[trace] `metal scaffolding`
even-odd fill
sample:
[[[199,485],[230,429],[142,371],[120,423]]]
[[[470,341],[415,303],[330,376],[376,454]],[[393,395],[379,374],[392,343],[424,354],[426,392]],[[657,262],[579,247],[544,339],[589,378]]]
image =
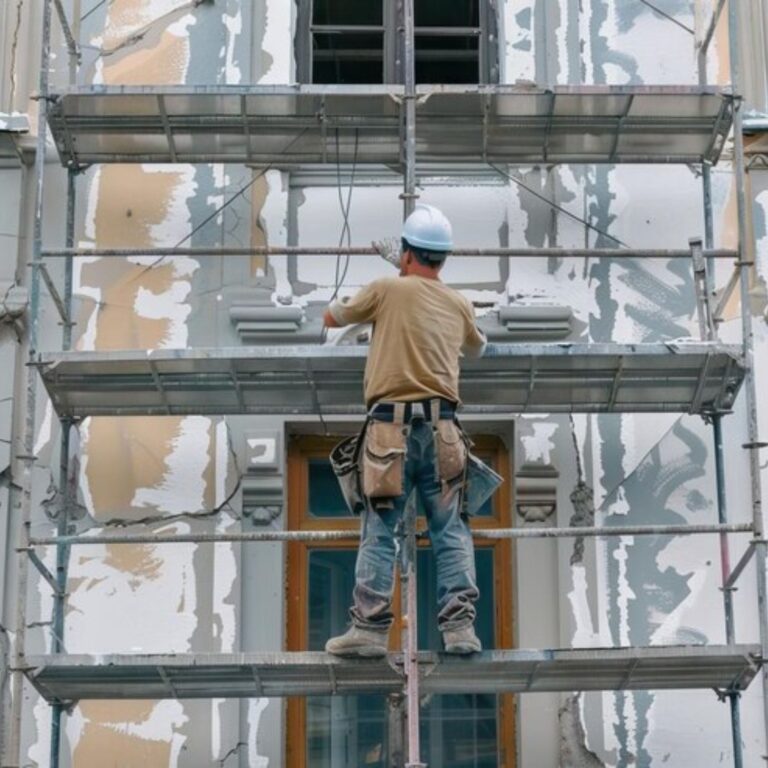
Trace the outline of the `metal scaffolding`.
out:
[[[49,86],[52,10],[58,13],[72,62],[79,58],[79,44],[59,0],[44,0],[35,186],[36,200],[30,280],[30,314],[23,451],[14,458],[23,464],[11,724],[2,768],[20,768],[25,679],[54,706],[50,766],[58,768],[62,713],[77,700],[91,698],[173,698],[332,695],[377,691],[406,699],[409,768],[420,767],[418,692],[518,692],[687,688],[714,689],[730,702],[734,767],[743,766],[738,697],[757,673],[762,677],[765,735],[768,748],[768,607],[765,578],[768,549],[762,522],[758,434],[749,290],[749,268],[737,35],[738,3],[728,2],[732,80],[731,91],[706,86],[707,51],[727,0],[719,0],[699,51],[700,86],[649,87],[420,86],[415,83],[413,0],[404,0],[404,84],[380,86],[80,87],[53,94]],[[402,565],[405,627],[402,652],[380,662],[349,662],[313,652],[90,657],[65,655],[63,646],[68,556],[72,547],[96,544],[327,541],[351,534],[337,531],[276,531],[230,534],[71,534],[69,522],[69,429],[81,417],[100,414],[353,413],[365,356],[364,348],[279,347],[110,353],[72,353],[72,267],[74,257],[130,255],[224,257],[256,254],[377,256],[379,247],[180,248],[103,250],[74,248],[76,173],[93,162],[234,162],[288,169],[339,161],[401,169],[405,216],[414,208],[418,163],[696,163],[702,167],[705,239],[685,250],[464,249],[460,256],[690,259],[695,280],[701,341],[630,345],[562,344],[491,345],[485,358],[464,365],[461,384],[470,409],[479,412],[689,412],[713,421],[719,522],[706,525],[486,529],[473,532],[478,540],[697,534],[720,536],[726,646],[491,651],[463,660],[418,651],[416,640],[416,523],[410,517]],[[61,421],[60,503],[56,536],[31,536],[36,388],[41,377]],[[722,417],[730,411],[743,383],[746,401],[752,521],[746,525],[727,522]],[[737,251],[714,249],[710,168],[718,159],[733,127],[739,242]],[[42,249],[45,150],[49,127],[68,173],[65,248]],[[52,655],[26,654],[28,577],[30,562],[54,591]],[[759,644],[737,645],[731,591],[753,556],[757,564]],[[39,351],[41,279],[63,322],[62,352]],[[717,319],[738,284],[742,309],[742,346],[727,346],[717,339]],[[717,259],[735,260],[734,272],[717,307],[711,307],[712,267]],[[730,567],[727,535],[748,533],[752,539],[735,567]],[[65,259],[63,291],[59,291],[46,265],[49,259]],[[38,548],[56,546],[56,570],[53,574],[38,555]],[[402,706],[395,699],[390,712],[402,717]]]

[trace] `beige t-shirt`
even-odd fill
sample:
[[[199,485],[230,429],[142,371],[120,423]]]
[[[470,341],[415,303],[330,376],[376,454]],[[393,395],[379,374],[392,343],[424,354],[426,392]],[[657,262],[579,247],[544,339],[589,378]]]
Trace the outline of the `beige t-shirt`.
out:
[[[347,301],[333,303],[330,308],[331,314],[340,325],[371,322],[375,326],[365,371],[365,400],[368,406],[378,401],[411,401],[439,397],[459,403],[459,355],[480,356],[487,340],[476,325],[472,306],[466,298],[440,281],[411,275],[406,277],[384,278],[375,280]]]

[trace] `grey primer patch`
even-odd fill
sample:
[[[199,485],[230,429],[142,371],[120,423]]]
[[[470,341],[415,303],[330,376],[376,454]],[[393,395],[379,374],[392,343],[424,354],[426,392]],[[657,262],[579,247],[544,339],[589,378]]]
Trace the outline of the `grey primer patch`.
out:
[[[530,8],[525,8],[515,15],[515,19],[521,29],[531,31],[532,13]],[[530,51],[532,48],[532,42],[530,37],[521,40],[517,43],[513,44],[514,49],[525,51]]]
[[[584,728],[581,720],[579,704],[580,694],[575,694],[568,697],[558,711],[560,738],[560,768],[606,768],[606,764],[599,759],[596,754],[587,748]]]
[[[686,519],[669,505],[669,500],[682,484],[703,476],[707,455],[706,445],[679,421],[658,445],[653,448],[634,473],[623,481],[624,498],[629,512],[625,515],[608,517],[605,522],[607,526],[619,524],[683,524]],[[659,553],[667,546],[668,540],[655,537],[636,537],[626,562],[626,580],[635,595],[628,608],[629,644],[641,646],[648,645],[657,625],[649,624],[648,617],[655,615],[666,616],[689,595],[688,578],[671,568],[660,572],[657,565]],[[614,729],[619,743],[619,764],[624,765],[635,759],[638,768],[651,768],[651,757],[642,745],[649,731],[649,712],[654,696],[647,692],[636,692],[631,694],[614,693],[618,723]],[[609,623],[614,640],[620,636],[620,613],[616,607],[621,596],[619,562],[615,556],[621,545],[617,540],[608,544]],[[626,750],[627,730],[624,721],[628,694],[634,698],[638,752],[633,756]],[[676,441],[678,458],[671,460],[661,457],[660,446],[668,440]],[[618,488],[606,497],[605,506],[615,502]],[[678,641],[684,643],[688,639],[682,634]],[[616,436],[610,444],[618,445]]]
[[[651,15],[669,24],[674,24],[671,20],[665,18],[647,5],[636,0],[625,0],[616,2],[618,22],[617,26],[620,33],[627,32],[641,15]],[[666,14],[689,26],[693,26],[694,0],[657,0],[651,4],[658,6]],[[687,34],[684,30],[680,29],[681,36]]]

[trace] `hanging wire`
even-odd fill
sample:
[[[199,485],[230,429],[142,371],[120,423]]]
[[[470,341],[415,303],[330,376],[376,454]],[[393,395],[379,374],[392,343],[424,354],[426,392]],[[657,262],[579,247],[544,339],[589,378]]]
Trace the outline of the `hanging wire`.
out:
[[[212,213],[196,226],[186,235],[174,245],[170,252],[161,256],[136,275],[133,279],[138,279],[148,271],[155,267],[168,256],[172,256],[172,250],[179,248],[188,241],[199,231],[235,201],[244,194],[275,165],[274,161],[268,164],[262,169]],[[298,141],[307,133],[309,127],[305,128],[282,149],[280,154],[284,154]]]
[[[624,248],[631,247],[618,238],[600,229],[589,222],[549,199],[526,184],[520,179],[489,162],[488,165],[501,176],[513,182],[541,201],[593,231],[608,238]]]
[[[359,129],[355,128],[355,138],[352,167],[346,205],[344,203],[341,180],[340,152],[339,141],[339,131],[337,127],[335,134],[336,157],[337,191],[343,219],[343,224],[339,240],[339,248],[343,246],[346,232],[347,245],[351,248],[351,229],[349,218],[352,196],[354,188],[359,142]],[[348,272],[351,257],[346,255],[343,270],[340,275],[341,255],[339,254],[336,259],[334,290],[330,300],[335,300]]]
[[[689,27],[670,14],[662,10],[647,0],[639,0],[639,2],[646,6],[659,15],[675,24],[686,31],[690,34],[695,36],[695,30]]]

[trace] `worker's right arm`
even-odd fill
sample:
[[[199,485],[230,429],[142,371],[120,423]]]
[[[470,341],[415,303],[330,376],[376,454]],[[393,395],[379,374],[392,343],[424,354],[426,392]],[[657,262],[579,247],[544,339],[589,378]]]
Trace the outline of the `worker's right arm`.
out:
[[[361,289],[355,296],[345,300],[336,300],[329,305],[324,314],[324,323],[326,327],[341,327],[357,323],[365,323],[374,322],[381,302],[382,292],[382,281],[378,280]]]

